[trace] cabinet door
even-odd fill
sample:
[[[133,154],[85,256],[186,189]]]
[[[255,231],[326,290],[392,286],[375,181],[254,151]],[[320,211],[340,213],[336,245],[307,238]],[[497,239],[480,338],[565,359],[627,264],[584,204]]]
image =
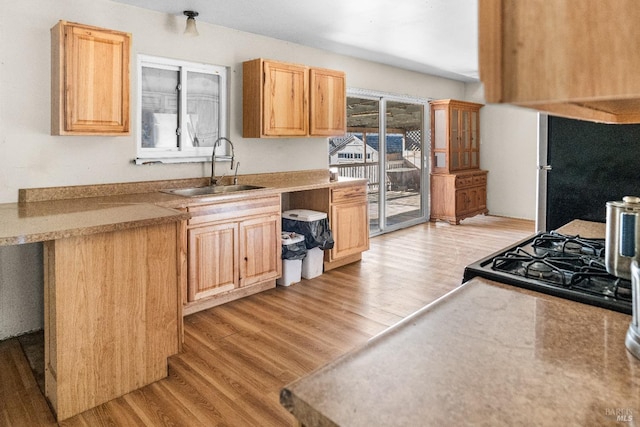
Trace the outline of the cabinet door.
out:
[[[188,264],[189,283],[188,298],[190,302],[219,293],[234,289],[239,281],[238,254],[238,225],[234,223],[225,223],[197,228],[188,230],[189,257]]]
[[[477,211],[478,209],[480,197],[479,192],[480,188],[478,187],[473,187],[475,188],[470,188],[468,191],[468,199],[467,210],[471,212],[472,211]]]
[[[310,69],[310,134],[320,136],[343,135],[346,131],[346,89],[345,74],[339,71],[319,69]]]
[[[487,205],[486,200],[486,188],[487,187],[483,186],[478,188],[477,192],[477,196],[478,202],[477,201],[478,209],[482,210],[486,209]]]
[[[450,119],[449,123],[450,129],[450,162],[449,168],[451,172],[462,168],[461,158],[462,159],[461,151],[462,153],[462,146],[460,122],[461,122],[460,118],[461,112],[459,108],[450,108]]]
[[[58,54],[53,75],[57,88],[52,88],[53,94],[52,100],[54,104],[52,114],[59,117],[52,117],[52,134],[76,133],[81,134],[129,134],[129,72],[130,34],[63,22],[57,28],[52,29],[53,43],[60,43],[53,52]],[[62,30],[64,35],[62,40],[57,41],[55,33]]]
[[[268,280],[277,278],[281,270],[280,249],[280,224],[281,218],[277,215],[261,217],[243,221],[239,225],[240,235],[240,277],[239,284],[241,287]]]
[[[335,243],[331,253],[332,260],[362,252],[369,249],[369,233],[367,204],[365,200],[364,202],[341,204],[333,204],[331,210],[331,227]]]
[[[308,132],[308,79],[308,71],[307,67],[291,64],[264,61],[263,120],[264,134],[268,136],[306,136]]]
[[[469,200],[469,195],[467,190],[457,190],[456,193],[456,210],[455,208],[456,215],[467,212],[469,210],[468,205],[469,205],[468,198]]]

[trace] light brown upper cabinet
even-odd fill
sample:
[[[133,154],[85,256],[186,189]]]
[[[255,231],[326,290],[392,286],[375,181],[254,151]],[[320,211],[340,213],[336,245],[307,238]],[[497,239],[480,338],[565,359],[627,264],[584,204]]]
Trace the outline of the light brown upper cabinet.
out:
[[[259,59],[243,62],[243,136],[247,138],[276,137],[321,136],[341,135],[346,132],[346,80],[343,72],[309,67],[302,65]]]
[[[346,80],[344,72],[333,70],[310,68],[310,135],[316,136],[328,136],[343,135],[346,131]]]
[[[640,40],[640,10],[636,0],[618,0],[611,2],[596,0],[479,0],[479,54],[480,78],[484,84],[485,98],[488,103],[509,103],[544,111],[554,115],[599,122],[616,123],[640,123],[640,56],[637,51]]]
[[[128,135],[130,130],[129,95],[129,80],[130,34],[65,21],[61,21],[51,29],[52,55],[52,110],[51,131],[52,135]]]

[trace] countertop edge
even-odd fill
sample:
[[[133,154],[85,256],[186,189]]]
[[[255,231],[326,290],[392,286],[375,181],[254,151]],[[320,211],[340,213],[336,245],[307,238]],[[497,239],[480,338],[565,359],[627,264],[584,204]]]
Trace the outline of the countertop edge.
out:
[[[365,185],[368,181],[363,178],[341,178],[335,181],[329,181],[328,171],[322,170],[292,172],[244,176],[239,176],[240,183],[251,183],[265,188],[232,193],[200,197],[186,197],[160,192],[160,189],[173,188],[182,188],[194,185],[206,185],[207,178],[196,178],[188,179],[115,184],[105,184],[70,187],[55,187],[20,190],[20,201],[16,203],[0,204],[0,221],[6,228],[0,231],[0,246],[9,246],[126,229],[165,222],[186,220],[191,217],[184,209],[188,206],[194,206],[221,203],[249,198],[264,197],[294,192],[334,188],[355,185]],[[102,218],[93,219],[89,224],[85,225],[70,221],[68,225],[59,219],[61,215],[85,212],[95,212],[107,206],[113,209],[135,205],[143,206],[148,210],[140,219],[137,214],[126,214],[113,221]],[[74,204],[84,205],[78,211],[74,211]],[[87,197],[78,197],[84,190]],[[57,224],[48,224],[49,219]],[[33,225],[36,220],[39,224]]]

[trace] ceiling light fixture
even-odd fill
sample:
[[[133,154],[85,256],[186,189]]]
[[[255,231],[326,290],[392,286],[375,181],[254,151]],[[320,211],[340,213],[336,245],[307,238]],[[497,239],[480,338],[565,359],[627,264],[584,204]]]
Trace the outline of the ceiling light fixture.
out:
[[[187,16],[186,25],[184,33],[185,35],[194,37],[199,35],[196,25],[195,17],[196,17],[200,14],[195,11],[184,11],[183,14]]]

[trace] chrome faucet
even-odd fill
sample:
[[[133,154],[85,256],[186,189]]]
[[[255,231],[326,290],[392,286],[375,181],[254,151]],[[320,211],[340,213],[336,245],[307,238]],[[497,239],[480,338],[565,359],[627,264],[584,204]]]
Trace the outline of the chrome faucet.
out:
[[[213,143],[211,172],[210,185],[213,186],[217,185],[217,180],[215,176],[215,161],[216,157],[215,152],[216,152],[216,148],[220,146],[221,141],[224,140],[228,142],[231,147],[232,152],[231,155],[231,170],[235,169],[234,168],[234,160],[235,156],[234,147],[233,143],[228,138],[224,137],[220,137]],[[222,179],[226,174],[223,174]]]
[[[234,176],[233,181],[233,185],[237,185],[238,184],[238,180],[237,176],[238,172],[238,169],[240,162],[237,162],[236,164]]]

